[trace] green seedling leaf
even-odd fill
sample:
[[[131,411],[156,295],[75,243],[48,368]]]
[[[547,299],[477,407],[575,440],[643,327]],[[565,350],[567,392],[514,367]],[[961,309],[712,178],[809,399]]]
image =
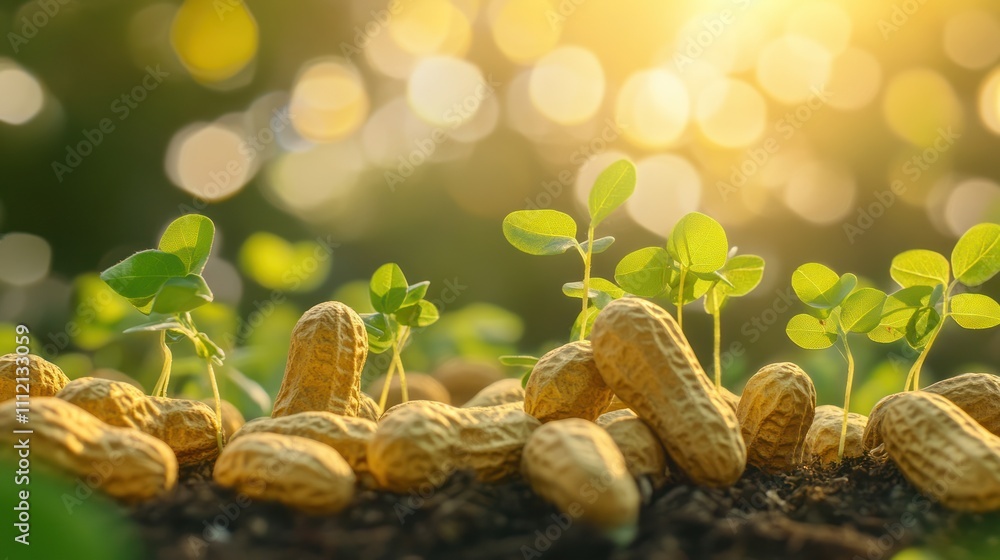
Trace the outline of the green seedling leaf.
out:
[[[676,305],[686,304],[697,300],[706,294],[715,285],[717,285],[717,281],[708,279],[697,275],[689,275],[685,280],[683,299],[679,298],[679,275],[674,275],[671,281],[670,301]]]
[[[934,294],[939,291],[940,285],[934,288],[927,286],[914,286],[900,290],[887,297],[879,324],[876,328],[868,332],[868,336],[872,341],[880,343],[891,343],[902,339],[906,333],[906,327],[914,313],[922,307],[932,307]]]
[[[829,309],[838,305],[837,296],[841,289],[839,276],[831,269],[821,264],[815,263],[808,263],[800,266],[792,274],[791,282],[793,290],[802,302],[812,307]]]
[[[636,171],[633,163],[623,159],[612,164],[602,171],[597,178],[590,193],[588,205],[592,226],[596,226],[621,205],[633,194],[636,182]]]
[[[592,329],[595,320],[600,311],[599,307],[593,306],[589,306],[586,312],[581,311],[574,322],[571,332],[571,340],[579,340],[588,336]],[[583,329],[583,337],[581,337],[581,329]]]
[[[842,328],[848,332],[867,333],[875,329],[879,326],[887,296],[884,292],[873,288],[862,288],[850,294],[842,303],[840,320]]]
[[[187,274],[200,274],[203,270],[211,252],[215,233],[214,223],[207,217],[196,214],[188,214],[173,221],[167,228],[161,237],[158,246],[160,250],[177,256],[184,264]]]
[[[968,329],[983,329],[992,328],[1000,325],[1000,304],[987,295],[966,293],[954,296],[950,302],[950,316],[962,327]]]
[[[754,255],[738,255],[728,260],[721,272],[729,282],[729,287],[724,284],[719,287],[725,295],[731,297],[740,297],[746,295],[759,285],[763,276],[765,263],[761,257]]]
[[[378,268],[373,275],[370,282],[370,298],[372,305],[377,312],[390,314],[396,312],[406,300],[409,287],[400,267],[394,263],[388,263]]]
[[[207,333],[199,332],[197,334],[197,338],[201,343],[207,352],[209,357],[215,360],[220,364],[225,359],[226,355],[224,351],[208,337]]]
[[[831,347],[836,341],[838,337],[836,333],[829,330],[829,326],[820,319],[806,314],[799,314],[791,318],[786,327],[786,333],[793,342],[804,349],[823,349]]]
[[[934,286],[928,301],[925,305],[931,307],[935,306],[942,301],[944,293],[945,287],[942,283],[938,285]]]
[[[509,355],[507,356],[500,356],[499,359],[500,363],[507,366],[518,367],[524,367],[533,368],[539,360],[537,357],[525,355]]]
[[[853,292],[858,283],[858,279],[854,274],[846,273],[840,277],[838,285],[839,289],[834,295],[834,300],[838,306]]]
[[[440,315],[436,306],[429,302],[424,300],[419,300],[416,304],[399,309],[395,314],[398,322],[403,325],[411,327],[425,327],[431,325],[439,319]]]
[[[973,287],[983,284],[1000,272],[1000,224],[990,223],[984,223],[972,227],[959,239],[954,248],[951,257],[952,267],[956,279],[967,286]]]
[[[906,329],[906,339],[908,344],[913,348],[918,350],[924,348],[935,330],[941,324],[941,317],[937,310],[933,308],[921,308],[915,312],[907,324]]]
[[[594,240],[592,254],[599,254],[604,252],[615,242],[615,238],[612,236],[607,236]],[[586,252],[589,245],[589,241],[584,241],[581,245],[582,250]]]
[[[165,320],[161,319],[141,324],[122,331],[126,334],[140,332],[155,332],[167,330],[179,330],[184,327],[177,321],[171,318]]]
[[[429,281],[424,281],[409,286],[406,292],[406,296],[401,306],[402,307],[413,305],[425,297],[429,287],[430,283]]]
[[[531,372],[532,374],[532,369],[529,369],[523,373],[520,379],[520,381],[522,389],[526,387],[530,378]]]
[[[941,254],[926,250],[911,250],[902,253],[893,258],[890,270],[890,275],[901,287],[946,285],[949,280],[950,272],[948,260]]]
[[[106,270],[101,274],[101,278],[117,293],[131,300],[139,300],[147,303],[158,293],[160,289],[169,279],[181,277],[187,275],[184,263],[176,255],[157,250],[146,250],[135,254]]]
[[[579,245],[576,239],[577,231],[577,226],[573,218],[564,213],[553,210],[524,210],[511,213],[503,221],[503,231],[506,238],[511,245],[523,252],[534,255],[552,255],[564,253],[568,250]]]
[[[628,254],[618,264],[615,271],[615,280],[625,291],[643,297],[656,297],[665,291],[668,286],[675,271],[669,254],[665,249],[658,247],[647,247]]]
[[[722,226],[712,218],[703,214],[695,212],[686,215],[676,224],[667,242],[667,248],[670,255],[685,268],[694,273],[707,274],[717,271],[725,265],[729,250],[727,236]]]
[[[369,349],[372,352],[378,354],[388,350],[391,346],[392,337],[394,336],[393,329],[386,316],[381,313],[371,313],[367,314],[362,314],[361,317],[368,333]]]
[[[724,285],[720,284],[716,284],[705,294],[704,305],[705,311],[711,315],[718,315],[721,311],[722,308],[728,300],[728,296],[724,294],[722,289]]]
[[[157,313],[166,314],[185,313],[213,301],[214,297],[205,280],[199,274],[190,274],[184,277],[168,279],[160,289],[153,302],[152,311]]]
[[[625,293],[622,289],[613,283],[603,278],[596,277],[590,279],[589,294],[589,298],[593,300],[600,310],[615,299],[623,297]],[[569,297],[579,299],[583,297],[583,282],[571,282],[563,285],[563,293]]]

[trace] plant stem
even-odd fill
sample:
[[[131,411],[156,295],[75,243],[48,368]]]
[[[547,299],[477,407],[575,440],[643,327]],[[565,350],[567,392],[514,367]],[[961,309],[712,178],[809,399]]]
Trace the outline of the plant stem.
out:
[[[591,273],[591,267],[593,252],[593,245],[595,232],[595,228],[592,223],[588,229],[587,249],[584,255],[584,275],[583,284],[582,313],[583,323],[580,330],[580,341],[586,340],[586,326],[588,317],[589,303],[590,301],[589,292]]]
[[[676,305],[677,305],[677,320],[680,330],[683,331],[683,317],[684,293],[686,270],[683,266],[681,266],[679,275],[678,294]]]
[[[166,343],[166,331],[160,331],[160,344],[163,357],[163,364],[160,375],[152,392],[152,396],[165,397],[167,394],[172,364],[172,353]]]
[[[844,412],[842,430],[838,452],[838,460],[842,460],[845,448],[849,415],[850,399],[852,390],[854,371],[855,366],[853,356],[848,344],[846,333],[841,332],[841,336],[848,364],[848,372],[845,395],[844,406]]]
[[[716,388],[721,390],[721,310],[716,313],[713,313],[714,333],[714,356],[715,380]]]
[[[920,374],[925,361],[930,349],[938,336],[946,321],[949,315],[949,303],[951,293],[958,283],[956,279],[949,285],[942,298],[942,309],[940,322],[928,339],[927,343],[914,363],[910,370],[904,387],[904,391],[919,390],[920,386]]]
[[[399,339],[393,338],[392,344],[393,360],[400,375],[401,395],[401,402],[408,402],[408,390],[405,377],[405,371],[400,356],[402,343],[405,342],[409,332],[408,327],[401,327]]]
[[[386,374],[386,378],[382,389],[379,401],[379,408],[384,413],[387,400],[390,384],[396,368],[397,361],[393,359]]]
[[[206,362],[214,399],[216,416],[218,422],[217,437],[217,443],[220,451],[224,448],[222,423],[221,400],[213,365],[210,357]]]

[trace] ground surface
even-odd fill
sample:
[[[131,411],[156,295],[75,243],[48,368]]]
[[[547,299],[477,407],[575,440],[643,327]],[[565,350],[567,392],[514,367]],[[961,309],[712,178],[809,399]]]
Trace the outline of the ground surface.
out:
[[[338,516],[310,517],[276,504],[239,502],[235,493],[190,476],[166,499],[138,507],[131,513],[155,559],[295,560],[342,559],[478,559],[569,558],[733,560],[740,559],[891,559],[898,551],[915,546],[933,550],[941,560],[1000,559],[1000,513],[986,515],[954,514],[920,495],[904,480],[894,466],[867,458],[850,460],[834,468],[805,467],[786,475],[766,475],[751,469],[735,487],[718,491],[674,483],[648,496],[641,515],[639,535],[630,546],[621,550],[595,532],[577,524],[563,530],[552,509],[519,481],[501,485],[482,485],[460,472],[427,498],[361,491],[352,506]]]

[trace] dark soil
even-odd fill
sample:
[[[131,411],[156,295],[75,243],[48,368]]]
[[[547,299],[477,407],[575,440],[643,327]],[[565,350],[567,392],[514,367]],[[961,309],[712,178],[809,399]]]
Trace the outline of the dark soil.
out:
[[[619,548],[596,532],[577,523],[564,528],[556,511],[536,496],[521,480],[499,485],[481,485],[466,473],[459,473],[427,497],[360,490],[352,506],[337,516],[313,517],[272,503],[254,503],[191,475],[163,500],[137,507],[131,513],[151,551],[150,558],[166,560],[222,559],[226,560],[413,559],[481,559],[568,558],[733,560],[740,559],[889,559],[908,546],[933,550],[936,554],[918,559],[1000,559],[1000,513],[980,515],[953,513],[914,491],[893,465],[866,458],[847,461],[833,468],[805,467],[789,474],[769,475],[750,469],[735,487],[719,490],[674,483],[646,496],[638,536],[628,548]]]

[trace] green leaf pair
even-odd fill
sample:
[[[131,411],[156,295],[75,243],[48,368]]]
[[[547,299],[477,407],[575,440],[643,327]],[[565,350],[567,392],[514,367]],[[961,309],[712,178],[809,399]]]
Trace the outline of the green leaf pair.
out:
[[[157,249],[141,251],[104,271],[100,276],[114,291],[127,299],[136,309],[147,315],[154,312],[164,314],[185,313],[212,301],[214,296],[201,275],[209,257],[214,239],[215,227],[211,220],[204,216],[193,214],[182,217],[171,223],[161,237]]]
[[[589,195],[588,206],[590,220],[586,241],[577,241],[578,229],[575,220],[567,214],[551,209],[514,211],[504,219],[502,230],[505,237],[512,246],[523,252],[533,255],[557,255],[576,248],[584,264],[584,278],[582,282],[573,282],[563,285],[563,291],[567,296],[582,299],[581,311],[574,323],[571,335],[574,339],[584,339],[589,333],[593,320],[599,310],[612,300],[622,296],[624,292],[609,281],[601,278],[591,278],[592,255],[605,252],[615,241],[614,237],[608,236],[595,239],[595,228],[625,202],[634,192],[636,181],[635,165],[626,160],[619,160],[602,171],[597,178]]]
[[[424,299],[429,287],[429,280],[409,285],[400,267],[394,263],[388,263],[378,268],[371,277],[369,289],[371,303],[376,312],[362,315],[369,335],[369,347],[373,353],[382,353],[392,348],[393,342],[399,335],[400,327],[414,328],[425,327],[435,323],[440,317],[437,306]]]
[[[786,326],[786,333],[793,342],[805,349],[825,349],[833,345],[840,337],[850,333],[869,333],[878,327],[887,298],[885,292],[872,288],[857,288],[858,278],[850,273],[839,275],[827,267],[817,263],[808,263],[795,270],[792,276],[792,287],[798,298],[812,310],[812,314],[800,314],[793,317]]]

